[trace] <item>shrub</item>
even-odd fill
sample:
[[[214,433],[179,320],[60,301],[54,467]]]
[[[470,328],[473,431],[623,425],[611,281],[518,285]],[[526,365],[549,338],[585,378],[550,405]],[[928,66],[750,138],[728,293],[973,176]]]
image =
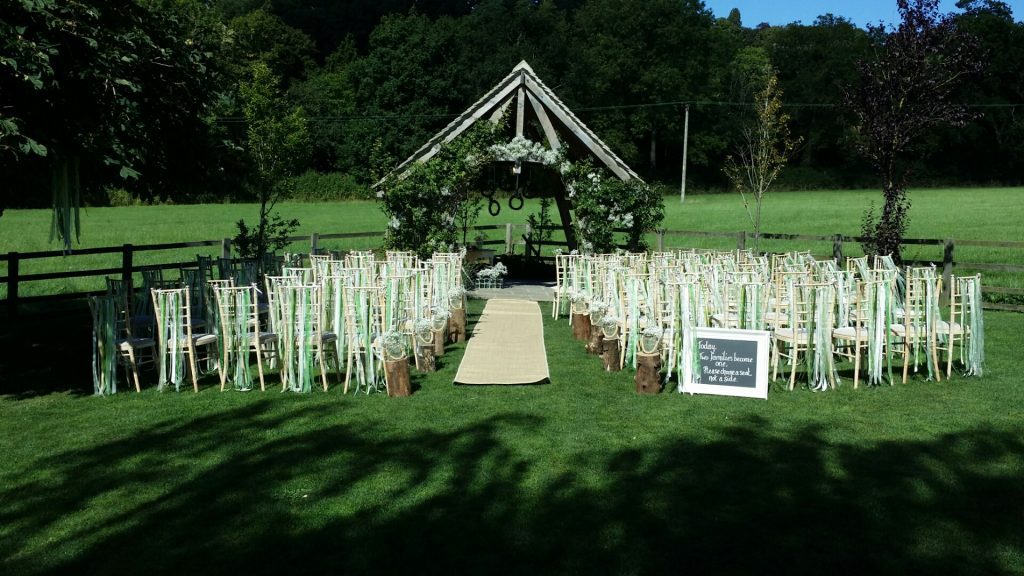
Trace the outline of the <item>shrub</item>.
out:
[[[107,197],[109,206],[114,207],[137,206],[142,204],[140,200],[134,196],[124,188],[116,187],[118,188],[107,188]]]
[[[371,199],[376,198],[371,188],[358,182],[354,176],[344,173],[321,173],[314,170],[309,170],[299,175],[291,177],[286,182],[283,188],[289,191],[287,197],[293,201],[316,202],[333,201],[355,199]]]

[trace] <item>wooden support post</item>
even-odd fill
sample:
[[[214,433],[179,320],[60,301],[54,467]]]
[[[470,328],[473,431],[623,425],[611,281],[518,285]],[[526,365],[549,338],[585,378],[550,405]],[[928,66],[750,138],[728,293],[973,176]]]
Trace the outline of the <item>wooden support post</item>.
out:
[[[662,228],[657,231],[657,251],[664,252],[665,248],[665,229]]]
[[[940,295],[940,300],[943,305],[948,304],[954,265],[954,240],[949,239],[944,242],[942,282],[942,291]]]
[[[431,373],[436,371],[436,363],[434,353],[433,344],[427,345],[418,344],[416,348],[417,364],[420,370],[424,372]]]
[[[833,257],[838,267],[841,269],[845,269],[845,259],[843,255],[843,236],[840,234],[836,234],[833,238]]]
[[[585,342],[589,341],[591,325],[589,314],[582,314],[573,312],[571,321],[574,339]]]
[[[588,343],[586,349],[589,354],[600,355],[603,353],[603,329],[598,325],[591,323]]]
[[[448,340],[453,343],[465,342],[466,338],[466,327],[467,321],[465,307],[461,308],[455,308],[450,310],[450,314],[448,322],[448,332],[449,330]]]
[[[512,229],[513,225],[510,223],[505,223],[505,254],[513,254],[514,250],[512,235]]]
[[[564,187],[558,186],[555,190],[555,199],[566,240],[568,250],[571,251],[577,249],[577,243],[572,224],[571,205],[566,197]]]
[[[318,254],[319,248],[318,244],[319,238],[319,234],[316,232],[312,232],[310,239],[310,255],[314,255]]]
[[[737,233],[737,250],[745,250],[746,246],[746,231],[741,231]]]
[[[411,384],[408,358],[403,358],[396,360],[389,360],[385,361],[385,365],[388,397],[407,397],[411,395]]]
[[[8,252],[8,288],[7,295],[8,313],[11,318],[17,317],[18,311],[19,271],[19,257],[18,252]]]
[[[231,238],[224,238],[221,242],[221,257],[225,259],[231,259]]]
[[[603,348],[602,355],[603,364],[606,371],[614,371],[616,372],[621,370],[620,360],[619,338],[613,338],[611,339],[603,339],[602,344]]]
[[[124,244],[122,247],[122,268],[121,272],[122,284],[128,310],[133,310],[134,305],[133,274],[133,248],[132,244]],[[142,298],[150,298],[150,294],[143,294]]]
[[[646,395],[659,394],[661,387],[660,373],[661,367],[661,358],[660,354],[643,354],[641,353],[637,355],[637,370],[635,378],[636,389],[637,393]]]

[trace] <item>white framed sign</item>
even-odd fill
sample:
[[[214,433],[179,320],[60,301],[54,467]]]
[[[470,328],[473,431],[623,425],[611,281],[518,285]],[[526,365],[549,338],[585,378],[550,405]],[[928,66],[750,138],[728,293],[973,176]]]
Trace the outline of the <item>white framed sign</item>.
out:
[[[769,331],[710,328],[696,328],[696,347],[700,357],[699,370],[695,370],[691,378],[683,382],[681,392],[693,394],[712,394],[767,399],[768,383]]]

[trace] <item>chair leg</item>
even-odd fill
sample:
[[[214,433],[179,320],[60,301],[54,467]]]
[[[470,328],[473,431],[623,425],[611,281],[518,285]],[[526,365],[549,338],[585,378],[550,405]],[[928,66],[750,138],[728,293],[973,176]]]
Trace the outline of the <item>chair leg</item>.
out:
[[[321,370],[321,377],[323,389],[326,392],[328,388],[328,384],[326,364],[324,356],[326,353],[326,351],[321,343],[318,353],[319,362]]]
[[[194,388],[194,392],[198,393],[198,372],[196,358],[197,352],[194,345],[190,344],[187,349],[187,353],[189,357],[191,372],[191,376]]]
[[[346,371],[343,390],[343,394],[347,394],[349,386],[352,368],[352,364],[353,350],[350,348],[346,358]]]
[[[256,336],[256,344],[255,348],[260,384],[261,388],[261,392],[265,391],[265,384],[263,366],[263,356],[261,350],[263,345],[260,341],[258,333]]]
[[[795,387],[795,377],[797,365],[797,360],[799,356],[799,346],[798,342],[794,341],[790,349],[791,355],[789,359],[791,363],[791,372],[789,382],[789,390],[792,391]]]
[[[135,357],[134,350],[131,346],[127,346],[127,354],[132,372],[133,379],[135,387],[137,393],[141,392],[140,381],[137,362]]]
[[[861,343],[859,340],[855,340],[854,343],[855,348],[854,359],[854,383],[853,385],[854,389],[858,389],[859,377],[859,371],[861,360]]]
[[[909,343],[909,339],[905,338],[903,346],[904,359],[903,368],[902,383],[906,385],[908,378],[909,358],[910,348]]]
[[[779,353],[779,343],[777,340],[773,340],[772,353],[772,381],[777,380],[778,371]]]
[[[939,367],[937,341],[937,335],[933,332],[929,337],[932,355],[931,362],[936,378],[937,383],[942,381],[942,375]]]
[[[228,347],[225,342],[225,344],[222,356],[218,365],[218,369],[220,380],[220,390],[221,392],[225,391],[227,372],[228,358],[229,354]]]

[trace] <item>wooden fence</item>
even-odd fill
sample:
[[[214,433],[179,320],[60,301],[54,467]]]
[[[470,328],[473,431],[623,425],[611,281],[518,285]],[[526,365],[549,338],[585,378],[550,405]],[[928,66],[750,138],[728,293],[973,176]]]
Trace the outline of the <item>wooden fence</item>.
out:
[[[0,277],[0,282],[7,285],[6,305],[10,314],[16,314],[20,303],[75,299],[92,293],[80,292],[23,297],[19,297],[19,288],[23,283],[59,279],[96,276],[119,276],[128,284],[134,274],[144,268],[175,269],[195,262],[172,262],[143,266],[135,265],[135,254],[142,252],[218,247],[223,257],[231,257],[231,239],[140,245],[126,244],[116,247],[78,249],[69,254],[59,251],[0,254],[0,262],[7,261],[7,275]],[[907,262],[914,265],[934,265],[940,268],[947,282],[957,266],[970,270],[1024,273],[1024,266],[1015,264],[956,262],[955,255],[956,246],[1016,249],[1024,249],[1024,242],[1004,242],[976,240],[932,239],[903,239],[903,245],[943,246],[942,260]],[[100,254],[120,254],[119,267],[27,274],[20,273],[21,262],[28,260],[51,258],[68,258]],[[523,246],[526,254],[540,254],[543,247],[530,240],[528,225],[522,224],[474,226],[473,231],[484,232],[504,231],[504,238],[484,240],[479,245],[501,247],[510,254],[519,246]],[[724,232],[669,230],[662,229],[655,233],[655,248],[661,252],[666,248],[666,238],[691,237],[735,239],[736,249],[745,249],[751,236],[748,232]],[[863,238],[840,235],[825,236],[765,233],[760,236],[765,240],[821,242],[831,246],[831,256],[842,263],[844,259],[844,243],[860,243]],[[334,239],[383,238],[384,232],[325,233],[290,237],[291,242],[308,242],[311,254],[321,251],[320,241]],[[985,293],[1024,297],[1024,289],[985,285]],[[1024,305],[993,302],[984,302],[985,309],[1024,312]],[[549,240],[544,242],[544,246],[566,246],[565,241]],[[519,238],[515,238],[515,231],[521,229],[527,231]],[[560,227],[550,226],[545,230],[558,231]]]

